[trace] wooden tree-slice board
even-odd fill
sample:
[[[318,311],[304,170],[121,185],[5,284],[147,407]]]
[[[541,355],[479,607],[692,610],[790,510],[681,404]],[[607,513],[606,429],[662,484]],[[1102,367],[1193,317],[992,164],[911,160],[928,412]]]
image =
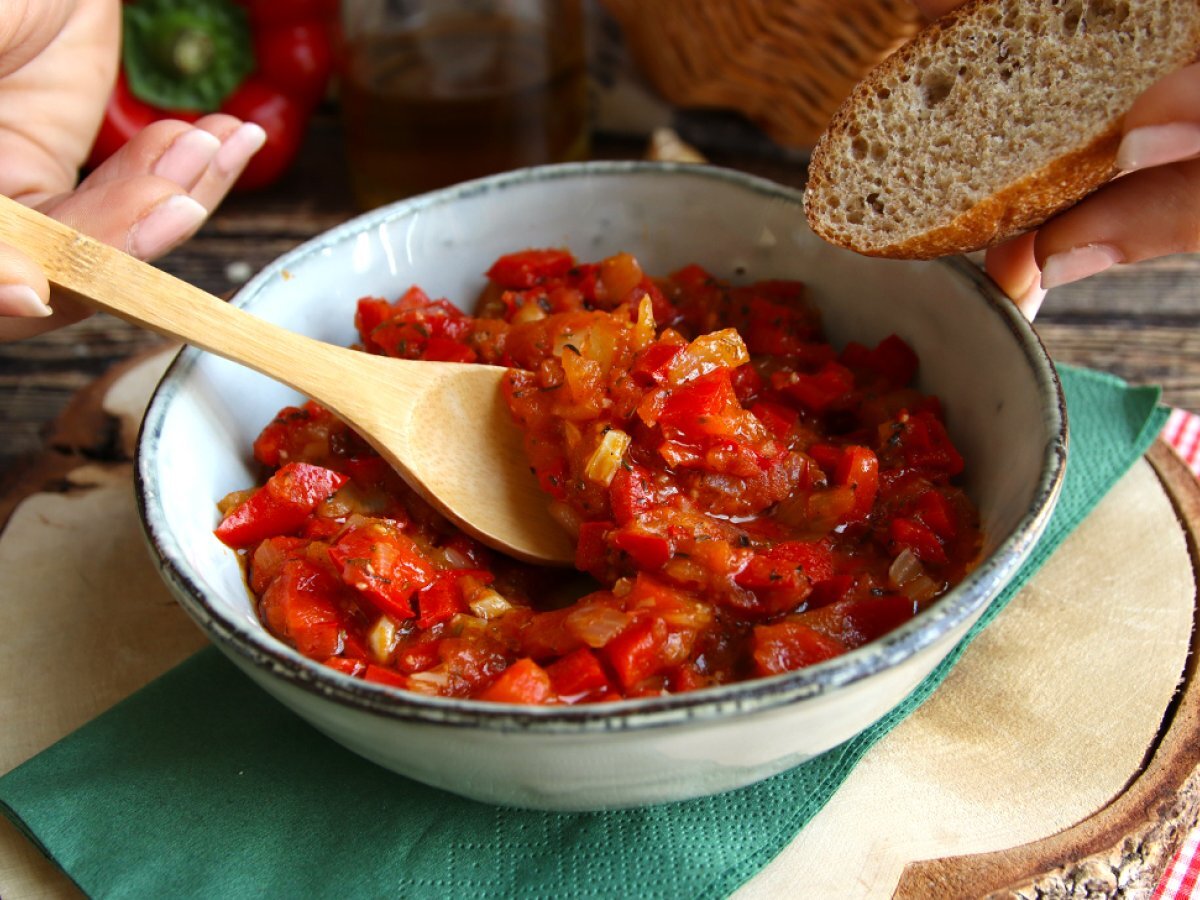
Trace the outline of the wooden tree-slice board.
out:
[[[936,897],[1067,896],[1086,885],[1094,896],[1135,895],[1152,887],[1200,809],[1200,691],[1193,662],[1186,662],[1197,605],[1194,568],[1200,523],[1200,487],[1168,448],[1159,444],[1136,466],[965,655],[936,695],[871,751],[826,807],[783,853],[739,891],[740,896]],[[130,482],[131,441],[144,404],[168,357],[160,354],[124,367],[83,393],[61,421],[46,454],[6,481],[0,500],[0,577],[10,589],[0,605],[0,625],[22,642],[0,642],[0,773],[20,763],[193,652],[204,643],[160,582],[142,544]],[[9,900],[78,895],[74,887],[5,821],[0,818],[0,895]],[[19,677],[31,653],[62,662],[46,684]],[[60,565],[65,541],[76,550],[71,567]]]

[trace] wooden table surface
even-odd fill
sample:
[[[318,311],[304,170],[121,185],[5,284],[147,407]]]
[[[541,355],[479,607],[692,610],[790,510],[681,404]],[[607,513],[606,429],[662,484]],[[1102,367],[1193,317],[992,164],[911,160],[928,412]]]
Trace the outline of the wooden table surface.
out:
[[[1158,384],[1164,388],[1164,403],[1200,411],[1200,255],[1183,255],[1114,270],[1052,292],[1039,314],[1037,328],[1054,359],[1111,372],[1137,384]],[[310,131],[299,162],[283,182],[261,193],[231,197],[194,239],[159,262],[164,269],[211,292],[225,295],[278,254],[355,214],[344,170],[339,127],[331,116],[322,115]],[[59,415],[73,394],[115,364],[162,340],[110,316],[101,315],[38,338],[0,346],[0,484],[15,477],[20,462],[44,447],[49,424]],[[803,186],[805,172],[800,164],[709,153],[714,163],[753,172],[796,187]],[[598,141],[596,155],[608,158],[637,158],[644,147],[637,141]]]

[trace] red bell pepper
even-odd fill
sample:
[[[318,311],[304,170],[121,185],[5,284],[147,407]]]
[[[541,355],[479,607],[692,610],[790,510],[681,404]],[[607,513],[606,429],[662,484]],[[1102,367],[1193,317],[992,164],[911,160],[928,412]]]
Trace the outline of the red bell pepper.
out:
[[[548,702],[552,695],[551,677],[537,663],[527,658],[522,658],[504,670],[495,681],[478,695],[478,699],[496,702],[522,704],[542,704]]]
[[[381,519],[365,524],[353,526],[346,530],[328,550],[329,557],[347,585],[354,588],[380,611],[399,621],[415,616],[410,602],[413,594],[433,583],[438,573],[409,537]]]
[[[661,670],[666,665],[661,651],[668,638],[668,630],[662,619],[654,618],[634,624],[623,631],[605,645],[603,651],[625,691],[635,687],[637,683]]]
[[[142,129],[156,120],[174,118],[192,121],[207,113],[222,112],[259,124],[267,133],[266,143],[251,160],[235,186],[243,190],[263,187],[277,180],[293,162],[313,108],[323,96],[333,67],[329,25],[336,10],[336,0],[285,3],[263,0],[126,0],[123,7],[122,66],[88,162],[89,168],[99,165]]]
[[[348,480],[346,476],[325,468],[304,463],[291,463],[278,470],[265,484],[244,501],[228,511],[215,531],[216,536],[226,545],[236,548],[247,548],[269,537],[293,534],[303,526],[316,507],[340,488]]]
[[[774,624],[754,626],[752,643],[752,654],[756,675],[767,676],[796,670],[842,654],[847,650],[846,645],[838,638],[825,634],[797,621],[784,620]]]

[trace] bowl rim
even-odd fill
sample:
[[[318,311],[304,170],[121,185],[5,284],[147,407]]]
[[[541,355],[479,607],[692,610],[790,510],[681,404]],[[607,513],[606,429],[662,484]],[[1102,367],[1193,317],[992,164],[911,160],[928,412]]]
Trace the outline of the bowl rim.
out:
[[[1040,338],[1016,307],[980,269],[963,257],[935,261],[967,281],[1011,334],[1035,377],[1048,432],[1036,494],[1017,524],[988,557],[936,603],[890,633],[838,657],[792,672],[675,694],[575,706],[521,706],[466,699],[431,697],[356,679],[301,656],[262,629],[250,629],[209,603],[160,507],[155,452],[171,402],[204,352],[185,346],[168,367],[150,399],[136,445],[134,479],[139,514],[151,554],[161,576],[199,627],[237,662],[266,671],[302,692],[389,719],[443,726],[460,726],[530,733],[584,733],[637,730],[765,712],[845,688],[925,650],[985,607],[1000,585],[1022,565],[1046,527],[1062,487],[1067,458],[1068,428],[1065,400],[1057,373]],[[803,219],[803,192],[759,177],[718,167],[644,161],[594,161],[518,169],[409,198],[360,214],[280,255],[249,280],[229,302],[249,308],[268,282],[303,258],[429,208],[534,182],[619,177],[687,177],[727,182],[767,198],[791,203]]]

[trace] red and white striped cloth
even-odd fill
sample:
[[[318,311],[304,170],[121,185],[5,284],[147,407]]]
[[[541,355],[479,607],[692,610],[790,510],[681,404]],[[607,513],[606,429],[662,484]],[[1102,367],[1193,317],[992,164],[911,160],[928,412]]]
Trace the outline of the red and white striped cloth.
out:
[[[1200,416],[1177,408],[1172,410],[1162,432],[1163,439],[1171,444],[1193,471],[1200,476]]]
[[[1200,896],[1200,829],[1195,829],[1189,835],[1172,861],[1152,896],[1151,900],[1194,900]]]
[[[1152,896],[1152,900],[1200,900],[1200,827],[1191,832],[1170,864]],[[1200,416],[1180,409],[1173,409],[1162,432],[1163,439],[1174,447],[1193,472],[1200,476]]]

